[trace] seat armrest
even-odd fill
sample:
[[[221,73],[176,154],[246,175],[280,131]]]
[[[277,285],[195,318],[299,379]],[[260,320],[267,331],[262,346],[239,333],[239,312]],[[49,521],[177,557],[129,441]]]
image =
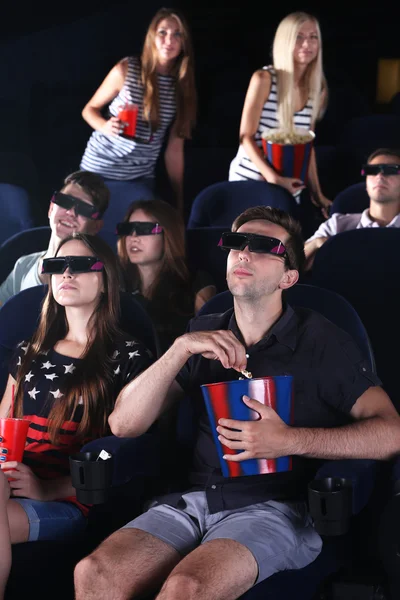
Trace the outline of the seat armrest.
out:
[[[400,494],[400,457],[398,457],[394,460],[394,464],[392,474],[392,478],[393,484],[394,494]]]
[[[160,465],[160,445],[158,436],[154,433],[147,433],[135,438],[120,438],[112,435],[94,440],[88,443],[82,447],[81,452],[99,452],[103,449],[112,454],[114,458],[114,465],[112,486],[117,486],[125,484],[134,477],[141,476],[155,477],[159,476],[161,470]]]
[[[379,467],[379,461],[362,459],[345,459],[343,460],[333,460],[325,462],[320,468],[316,474],[315,479],[323,479],[328,477],[349,479],[352,483],[352,509],[353,515],[358,514],[367,504],[371,495],[375,482]],[[399,463],[399,478],[400,476],[400,461]]]

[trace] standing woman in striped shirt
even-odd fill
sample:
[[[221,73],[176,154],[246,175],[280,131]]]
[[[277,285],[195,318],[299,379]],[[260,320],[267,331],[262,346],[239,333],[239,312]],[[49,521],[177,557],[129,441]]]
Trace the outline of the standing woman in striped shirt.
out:
[[[133,56],[124,58],[114,66],[82,111],[82,116],[95,131],[90,137],[80,165],[81,169],[101,174],[106,180],[131,181],[132,187],[127,206],[120,207],[121,220],[131,202],[136,199],[149,199],[153,197],[156,163],[166,137],[165,163],[179,209],[183,206],[184,140],[190,138],[196,115],[196,93],[194,77],[192,45],[187,23],[175,10],[162,8],[154,16],[147,31],[141,57]],[[123,133],[123,124],[117,116],[127,102],[136,104],[139,108],[135,136],[130,138]],[[104,118],[102,111],[108,104],[109,118]]]
[[[304,182],[298,179],[280,176],[264,158],[262,150],[261,134],[265,129],[276,128],[288,131],[294,127],[314,130],[317,121],[323,114],[327,101],[327,86],[322,65],[322,43],[319,25],[315,17],[303,12],[294,12],[285,17],[278,26],[273,43],[273,66],[268,66],[256,71],[251,78],[243,109],[240,130],[240,148],[230,167],[229,180],[265,180],[271,183],[281,185],[294,195],[304,188]],[[312,202],[323,210],[325,214],[331,203],[324,195],[321,190],[318,177],[314,150],[313,149],[309,166],[308,183]]]

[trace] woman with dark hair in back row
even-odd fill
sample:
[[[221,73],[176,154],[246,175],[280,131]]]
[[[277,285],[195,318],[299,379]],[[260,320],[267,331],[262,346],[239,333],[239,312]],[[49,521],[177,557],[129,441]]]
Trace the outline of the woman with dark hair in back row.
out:
[[[135,201],[129,209],[123,222],[118,224],[117,231],[120,237],[118,243],[118,253],[122,269],[123,283],[126,290],[133,293],[144,306],[152,318],[158,335],[161,352],[165,351],[178,336],[184,333],[189,320],[216,292],[215,285],[207,273],[200,271],[194,275],[190,272],[185,255],[185,231],[184,224],[177,210],[163,200]]]
[[[43,305],[39,325],[31,340],[20,343],[11,362],[10,375],[0,407],[0,417],[10,416],[13,386],[16,390],[12,416],[30,420],[23,462],[2,462],[1,467],[6,476],[13,469],[9,484],[11,497],[7,502],[5,493],[0,495],[0,515],[7,513],[11,540],[13,544],[27,541],[65,539],[81,532],[85,527],[88,508],[77,501],[71,482],[69,467],[69,456],[78,451],[84,443],[109,433],[108,419],[120,390],[152,362],[145,347],[118,329],[119,307],[119,287],[117,259],[107,244],[98,237],[78,234],[65,239],[59,244],[55,257],[43,260],[43,272],[49,276],[49,289]]]

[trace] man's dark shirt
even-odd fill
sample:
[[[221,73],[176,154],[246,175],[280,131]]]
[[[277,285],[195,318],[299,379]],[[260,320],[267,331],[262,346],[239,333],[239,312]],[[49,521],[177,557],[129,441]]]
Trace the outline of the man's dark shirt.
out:
[[[350,412],[357,399],[371,386],[380,385],[380,381],[371,371],[369,365],[350,336],[318,313],[307,309],[286,307],[282,315],[264,338],[246,350],[248,355],[247,368],[254,377],[292,375],[294,388],[294,426],[332,428],[350,423],[352,419]],[[272,474],[226,478],[222,476],[217,453],[200,387],[205,384],[239,379],[240,373],[232,369],[226,370],[219,361],[208,360],[200,355],[193,355],[177,376],[177,380],[193,404],[197,428],[192,466],[187,491],[205,489],[210,513],[232,509],[273,499],[280,500],[300,500],[304,498],[307,484],[313,477],[321,461],[294,456],[292,471]],[[245,346],[232,309],[224,313],[202,316],[191,319],[189,331],[222,330],[230,329]],[[162,497],[161,502],[179,506],[180,493]]]

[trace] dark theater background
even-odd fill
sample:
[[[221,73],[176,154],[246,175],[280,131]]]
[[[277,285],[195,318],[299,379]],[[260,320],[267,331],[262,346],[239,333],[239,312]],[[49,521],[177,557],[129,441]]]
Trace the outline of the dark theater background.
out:
[[[2,180],[27,185],[34,199],[38,224],[46,223],[45,210],[51,193],[65,175],[77,167],[91,130],[81,117],[82,108],[114,63],[123,56],[139,52],[148,23],[162,3],[153,1],[132,2],[97,2],[33,3],[25,8],[18,3],[3,4],[0,28],[0,149],[1,153],[0,174]],[[389,111],[389,105],[376,103],[378,61],[382,58],[399,58],[398,19],[400,12],[396,2],[348,3],[346,8],[339,2],[260,2],[252,0],[235,4],[220,1],[177,2],[173,5],[182,10],[190,23],[194,40],[199,106],[198,124],[192,140],[187,146],[185,201],[187,211],[195,194],[205,185],[227,178],[228,166],[236,151],[242,105],[250,76],[255,69],[270,62],[270,52],[273,34],[280,19],[293,10],[305,10],[315,14],[320,20],[324,49],[324,64],[330,91],[329,108],[317,131],[316,146],[335,147],[343,123],[358,116]],[[331,195],[337,191],[332,173],[327,190]],[[322,166],[321,178],[326,177]],[[337,187],[340,179],[338,166]]]

